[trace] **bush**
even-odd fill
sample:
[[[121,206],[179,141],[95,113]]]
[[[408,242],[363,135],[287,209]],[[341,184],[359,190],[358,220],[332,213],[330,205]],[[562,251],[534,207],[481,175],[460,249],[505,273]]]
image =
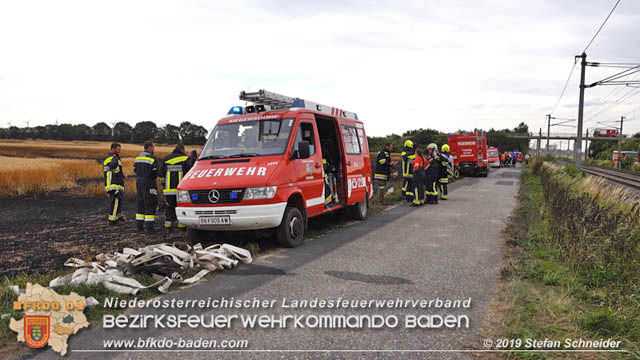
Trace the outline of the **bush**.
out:
[[[614,271],[627,277],[631,276],[627,266],[637,266],[637,256],[640,249],[640,208],[628,206],[629,200],[633,195],[617,187],[610,185],[601,179],[587,178],[580,176],[570,176],[577,170],[560,170],[557,166],[544,164],[539,171],[541,176],[546,207],[554,220],[551,225],[552,238],[557,245],[563,258],[572,263],[601,269],[605,271]]]
[[[538,174],[544,162],[543,158],[539,158],[537,157],[530,160],[530,166],[534,174]]]
[[[620,162],[620,165],[622,169],[631,169],[634,164],[635,159],[631,156],[626,156],[622,158]]]
[[[565,166],[562,171],[563,173],[564,174],[572,178],[580,178],[584,177],[584,175],[580,169],[573,165],[568,165],[570,166]]]

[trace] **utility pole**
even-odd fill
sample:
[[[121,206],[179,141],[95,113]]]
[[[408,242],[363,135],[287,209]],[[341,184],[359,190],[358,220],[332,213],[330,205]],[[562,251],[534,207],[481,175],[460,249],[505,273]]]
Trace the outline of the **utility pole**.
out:
[[[542,131],[541,127],[539,131],[539,136],[537,140],[537,148],[536,146],[537,152],[537,157],[540,157],[541,147]]]
[[[581,64],[581,72],[580,89],[578,116],[577,131],[577,135],[576,140],[574,144],[574,161],[576,166],[579,167],[581,166],[581,157],[580,155],[582,143],[583,115],[584,109],[584,100],[585,78],[586,61],[587,55],[583,52],[580,56],[576,56],[576,58],[580,57],[582,59]]]
[[[549,152],[549,148],[550,130],[550,126],[551,114],[547,114],[549,115],[546,115],[548,123],[547,139],[546,146],[546,151],[547,153]]]
[[[619,132],[618,139],[618,160],[616,165],[618,165],[615,167],[621,168],[621,155],[622,155],[621,151],[622,139],[623,121],[625,120],[625,116],[621,116]]]
[[[584,159],[586,160],[588,159],[589,151],[589,139],[588,141],[589,133],[589,129],[586,129],[585,147],[585,155]]]

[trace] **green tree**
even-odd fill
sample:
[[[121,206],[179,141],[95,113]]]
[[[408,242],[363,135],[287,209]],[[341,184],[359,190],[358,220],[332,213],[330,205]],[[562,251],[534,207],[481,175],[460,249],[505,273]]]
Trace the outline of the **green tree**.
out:
[[[204,127],[197,125],[191,123],[187,121],[180,123],[179,131],[182,142],[186,145],[202,145],[206,142],[206,138],[208,131]]]
[[[160,143],[172,144],[176,144],[180,142],[180,131],[179,127],[169,124],[168,124],[163,127],[157,130],[156,140]]]
[[[93,126],[91,130],[93,139],[99,141],[108,141],[110,140],[112,135],[112,130],[110,126],[104,122],[99,122]]]
[[[124,122],[119,122],[114,125],[113,132],[113,140],[121,142],[131,142],[132,139],[133,129],[130,125]]]
[[[157,127],[155,123],[150,121],[143,121],[137,123],[133,129],[133,141],[137,143],[141,143],[147,140],[154,139],[157,131]]]
[[[92,138],[92,128],[85,124],[79,124],[73,126],[73,135],[75,140],[91,140]]]

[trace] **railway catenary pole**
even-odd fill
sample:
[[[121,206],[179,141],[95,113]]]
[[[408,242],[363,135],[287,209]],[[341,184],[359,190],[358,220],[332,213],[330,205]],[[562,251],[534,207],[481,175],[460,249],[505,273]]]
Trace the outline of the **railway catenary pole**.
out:
[[[616,167],[621,168],[621,155],[622,155],[621,151],[622,139],[623,121],[625,120],[625,116],[621,116],[620,123],[619,133],[618,138],[618,160],[616,164]]]
[[[587,56],[585,52],[575,58],[581,57],[581,72],[579,104],[578,113],[577,133],[576,140],[574,144],[574,161],[576,166],[580,167],[581,163],[581,158],[580,154],[581,150],[582,142],[583,117],[584,113],[584,100],[585,78],[586,60]]]
[[[589,129],[586,129],[585,147],[585,154],[584,159],[586,160],[588,159],[589,149],[589,139],[588,141],[589,135]]]
[[[540,157],[541,147],[542,132],[542,128],[540,128],[539,132],[539,136],[537,140],[537,157]]]
[[[546,114],[548,125],[547,135],[546,150],[547,154],[549,152],[549,148],[550,132],[550,126],[551,114]]]

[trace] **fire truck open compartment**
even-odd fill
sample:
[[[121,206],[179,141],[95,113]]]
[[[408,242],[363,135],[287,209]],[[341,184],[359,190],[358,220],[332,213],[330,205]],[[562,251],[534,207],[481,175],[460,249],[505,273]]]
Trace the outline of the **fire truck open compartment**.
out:
[[[335,180],[339,202],[333,205],[344,204],[344,187],[343,182],[346,177],[342,176],[344,172],[343,166],[344,162],[342,158],[342,152],[340,148],[337,122],[334,118],[315,115],[316,124],[320,141],[323,159],[326,159],[328,166],[324,167],[328,169],[327,174],[330,180]]]

